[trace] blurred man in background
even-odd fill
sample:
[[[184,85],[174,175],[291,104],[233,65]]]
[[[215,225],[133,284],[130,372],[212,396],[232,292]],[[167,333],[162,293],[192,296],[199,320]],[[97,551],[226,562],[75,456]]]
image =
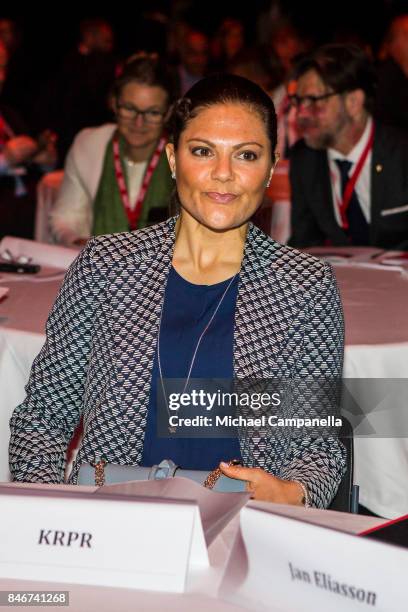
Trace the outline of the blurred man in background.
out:
[[[206,74],[209,58],[209,41],[207,35],[192,26],[187,26],[184,31],[184,35],[180,43],[178,51],[180,60],[177,68],[179,77],[180,86],[179,88],[182,95],[199,80],[203,78]]]
[[[408,248],[408,140],[404,135],[373,120],[372,113],[375,90],[375,73],[371,62],[360,48],[352,45],[326,45],[301,60],[296,69],[297,89],[291,100],[297,111],[297,120],[303,139],[294,145],[291,155],[290,174],[292,194],[292,245],[299,247],[327,244],[340,245],[371,245],[384,248]]]

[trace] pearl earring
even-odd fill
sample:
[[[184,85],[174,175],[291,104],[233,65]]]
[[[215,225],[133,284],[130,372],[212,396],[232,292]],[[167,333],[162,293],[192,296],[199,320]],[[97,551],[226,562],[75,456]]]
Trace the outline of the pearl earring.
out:
[[[171,178],[174,179],[176,179],[176,174],[174,169],[171,174]]]

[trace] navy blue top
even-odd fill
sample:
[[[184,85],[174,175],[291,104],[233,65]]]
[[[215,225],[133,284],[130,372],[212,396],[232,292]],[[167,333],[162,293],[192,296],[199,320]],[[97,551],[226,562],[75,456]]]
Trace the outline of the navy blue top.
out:
[[[220,300],[231,279],[212,285],[195,285],[185,280],[171,267],[165,291],[160,337],[160,353],[163,378],[186,378],[199,337],[215,311]],[[211,470],[218,466],[220,461],[241,457],[238,438],[166,438],[157,436],[157,388],[161,389],[157,355],[156,351],[153,368],[142,461],[142,466],[152,466],[164,459],[171,459],[184,469]],[[195,378],[206,378],[233,379],[233,342],[235,310],[239,279],[238,274],[232,282],[210,326],[202,338],[190,377]]]

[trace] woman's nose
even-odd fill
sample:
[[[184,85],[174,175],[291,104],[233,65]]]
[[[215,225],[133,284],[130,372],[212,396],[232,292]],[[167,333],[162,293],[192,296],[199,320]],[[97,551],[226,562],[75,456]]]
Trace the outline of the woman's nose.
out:
[[[143,113],[138,112],[134,120],[134,124],[135,123],[137,127],[144,127],[145,123],[145,119]]]
[[[217,180],[226,181],[231,180],[233,177],[232,161],[229,155],[223,155],[216,158],[212,173],[213,178]]]

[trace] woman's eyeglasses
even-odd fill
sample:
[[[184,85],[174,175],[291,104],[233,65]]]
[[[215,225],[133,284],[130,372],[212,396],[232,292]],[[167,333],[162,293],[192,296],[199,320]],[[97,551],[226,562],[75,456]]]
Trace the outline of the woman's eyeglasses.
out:
[[[313,95],[299,96],[295,94],[288,96],[290,105],[297,109],[301,106],[308,108],[312,110],[318,107],[319,102],[320,102],[338,94],[338,92],[331,92],[317,96]]]
[[[134,106],[130,104],[120,104],[120,102],[117,106],[117,113],[119,117],[125,120],[136,120],[139,115],[140,115],[145,123],[154,124],[161,124],[166,113],[155,109],[141,110]]]

